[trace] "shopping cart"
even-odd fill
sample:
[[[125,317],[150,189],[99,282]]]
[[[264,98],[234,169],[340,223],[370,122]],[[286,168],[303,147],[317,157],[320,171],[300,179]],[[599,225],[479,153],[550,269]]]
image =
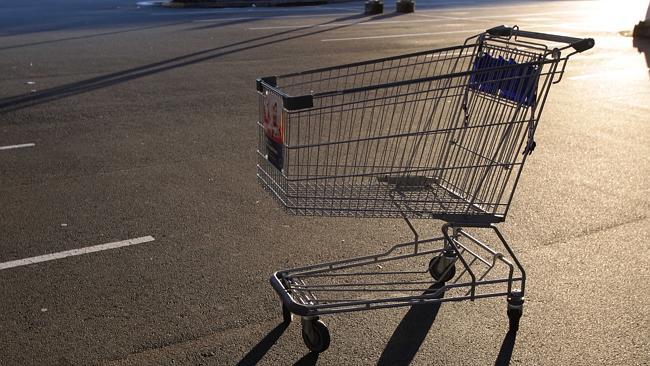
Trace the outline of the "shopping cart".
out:
[[[526,275],[521,263],[495,225],[505,219],[526,158],[535,148],[534,134],[551,85],[560,82],[569,57],[594,47],[594,40],[523,31],[515,27],[498,26],[466,40],[462,45],[285,75],[257,79],[259,105],[257,180],[292,214],[327,216],[403,218],[413,233],[414,240],[394,246],[385,253],[275,272],[269,281],[282,300],[284,320],[290,323],[293,314],[301,315],[303,340],[309,349],[319,353],[328,348],[331,335],[318,316],[326,314],[502,296],[506,298],[510,330],[517,331],[523,307]],[[422,239],[410,220],[414,218],[443,220],[442,236]]]

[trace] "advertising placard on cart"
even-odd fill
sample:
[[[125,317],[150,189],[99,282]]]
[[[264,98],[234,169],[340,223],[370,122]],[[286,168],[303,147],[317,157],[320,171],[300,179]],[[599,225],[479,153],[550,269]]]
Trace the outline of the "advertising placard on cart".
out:
[[[282,97],[274,93],[266,93],[263,99],[263,122],[266,146],[266,157],[271,164],[279,170],[282,170],[283,164],[283,154],[284,126],[282,108],[283,110],[283,102]]]

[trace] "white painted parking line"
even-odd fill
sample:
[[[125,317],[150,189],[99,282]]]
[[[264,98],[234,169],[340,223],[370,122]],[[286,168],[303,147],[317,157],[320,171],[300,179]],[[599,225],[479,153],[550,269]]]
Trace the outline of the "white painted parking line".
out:
[[[465,34],[474,35],[485,32],[485,29],[465,29],[461,30],[438,32],[415,33],[403,34],[385,35],[371,36],[353,37],[347,38],[325,39],[321,39],[322,42],[345,41],[357,40],[374,39],[394,38],[407,37],[429,36],[434,35],[457,34]],[[535,29],[556,28],[556,26],[552,25],[531,25],[526,27],[526,29]]]
[[[467,34],[474,34],[486,31],[483,29],[477,29],[469,30],[465,29],[463,30],[453,31],[437,32],[415,33],[404,34],[386,35],[355,37],[346,38],[324,39],[320,40],[323,42],[346,41],[356,40],[377,39],[391,38],[410,37],[437,35],[466,33]]]
[[[532,13],[510,14],[504,14],[488,16],[480,16],[476,18],[492,19],[493,18],[510,18],[533,17],[539,17],[543,16],[556,15],[575,14],[575,11],[555,11],[551,12],[544,12]]]
[[[316,24],[314,25],[308,25],[286,26],[278,26],[260,27],[248,28],[248,30],[264,30],[283,29],[298,29],[303,28],[324,27],[333,27],[338,25],[336,24]],[[347,24],[340,24],[343,25],[348,25],[353,23],[349,23]]]
[[[574,12],[568,11],[556,11],[552,12],[547,12],[512,14],[505,14],[493,15],[477,16],[461,17],[457,16],[437,15],[424,14],[420,13],[414,15],[419,16],[430,18],[438,19],[459,20],[466,20],[470,21],[474,20],[507,19],[527,20],[534,19],[531,17],[539,17],[551,15],[574,14]]]
[[[642,76],[645,72],[650,71],[650,69],[645,70],[633,68],[634,69],[612,69],[602,72],[578,75],[569,77],[567,78],[570,80],[599,79],[636,79],[637,76]]]
[[[433,4],[437,7],[440,6],[455,5],[474,4],[478,3],[475,1],[455,1],[453,2],[437,2]]]
[[[23,144],[18,144],[14,145],[0,146],[0,150],[6,150],[22,148],[33,147],[35,146],[35,143],[27,143]]]
[[[360,9],[360,7],[356,5],[348,7],[324,7],[321,9],[317,9],[320,10],[334,10],[347,11],[356,10]],[[296,10],[298,10],[297,8]]]
[[[464,6],[456,7],[451,7],[443,9],[432,7],[428,7],[420,8],[419,12],[424,12],[429,11],[438,13],[439,12],[448,12],[456,14],[466,14],[470,11],[501,10],[505,9],[509,10],[512,9],[512,4],[505,4],[501,6],[486,6],[468,7]],[[525,9],[532,10],[535,8],[542,8],[547,5],[529,4],[522,5],[517,5],[518,9]]]
[[[452,51],[450,52],[446,52],[431,54],[425,56],[425,58],[427,58],[438,57],[436,58],[451,56],[456,56],[460,55],[460,52],[458,51]]]
[[[191,22],[225,22],[232,21],[243,20],[262,19],[259,17],[239,17],[235,18],[220,18],[208,19],[194,20]]]
[[[301,18],[305,18],[305,15],[283,15],[279,16],[257,16],[234,18],[218,18],[200,19],[194,20],[191,22],[225,22],[235,20],[273,20],[282,19]],[[337,13],[335,14],[322,14],[308,15],[309,18],[322,17],[333,17],[345,15],[357,15],[357,13]]]
[[[522,18],[516,19],[517,22],[521,23],[525,23],[544,22],[553,21],[555,20],[551,18],[539,17],[530,17],[528,18]]]
[[[150,242],[156,240],[151,236],[141,237],[122,241],[103,244],[65,251],[38,256],[17,260],[0,263],[0,270],[18,267],[43,262],[55,260],[73,256],[77,256],[85,254],[128,246]]]
[[[414,15],[418,16],[435,19],[446,20],[463,20],[474,21],[478,21],[480,20],[475,20],[474,17],[465,17],[451,16],[435,15],[421,14],[419,13]]]
[[[439,22],[444,20],[442,19],[422,19],[418,20],[410,19],[412,20],[378,21],[370,21],[348,22],[343,22],[324,24],[297,25],[293,26],[292,25],[282,26],[253,27],[247,29],[252,30],[260,30],[283,29],[305,28],[318,27],[326,27],[349,26],[353,26],[357,25],[361,26],[389,24],[397,24],[406,23],[410,24],[415,23],[422,23]],[[455,26],[464,24],[454,24]]]
[[[208,15],[233,14],[245,14],[247,13],[252,15],[256,13],[278,13],[291,14],[289,13],[299,14],[306,17],[313,16],[312,13],[316,13],[330,11],[335,11],[335,12],[356,10],[354,8],[332,7],[326,8],[302,8],[298,9],[290,8],[274,8],[270,9],[250,8],[227,9],[223,9],[211,11],[195,11],[173,12],[160,12],[150,13],[149,16],[177,16],[177,17],[185,15]]]

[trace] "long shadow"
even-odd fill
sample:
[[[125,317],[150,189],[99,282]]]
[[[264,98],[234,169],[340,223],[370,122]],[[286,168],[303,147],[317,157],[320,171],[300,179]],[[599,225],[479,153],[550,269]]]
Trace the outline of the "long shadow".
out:
[[[499,354],[495,362],[495,366],[505,366],[509,365],[515,345],[517,332],[515,331],[508,331],[502,343]]]
[[[308,353],[300,359],[295,363],[294,362],[294,366],[311,366],[316,365],[317,359],[318,361],[319,354],[314,352],[309,352],[311,353]]]
[[[185,22],[176,22],[174,23],[169,23],[160,25],[156,25],[143,27],[139,27],[114,31],[97,33],[88,35],[71,37],[62,38],[50,40],[34,42],[30,43],[22,44],[0,47],[0,51],[3,50],[13,49],[48,44],[56,43],[75,40],[87,39],[132,32],[151,29],[160,28],[176,25],[184,23]]]
[[[85,39],[89,39],[120,34],[166,27],[184,24],[187,24],[187,21],[178,21],[180,22],[175,22],[155,25],[140,27],[126,29],[106,32],[96,33],[88,35],[62,38],[50,40],[0,47],[0,51],[5,50],[29,47],[34,46],[70,41]],[[224,17],[223,21],[216,21],[208,27],[208,26],[192,29],[203,29],[223,27],[231,25],[254,21],[259,19],[252,18],[248,19],[236,19],[230,20]]]
[[[256,365],[264,356],[277,341],[282,335],[289,325],[283,322],[278,325],[274,328],[256,345],[238,362],[237,366],[243,366]]]
[[[268,39],[306,30],[305,28],[288,30],[233,43],[188,54],[113,73],[39,91],[0,99],[0,111],[5,113],[22,109],[111,86],[132,80],[191,65],[247,50],[323,33],[351,26],[353,24],[344,24],[310,32],[293,35],[273,40]],[[315,27],[357,18],[358,14],[353,16],[342,17],[313,26]],[[264,42],[257,41],[269,40]]]
[[[401,321],[388,342],[377,363],[378,366],[390,366],[409,365],[418,351],[434,321],[440,309],[441,303],[433,303],[429,304],[412,306]],[[428,290],[423,293],[426,294],[436,290],[434,283]]]
[[[11,37],[21,35],[26,35],[35,33],[50,32],[61,31],[75,28],[80,29],[87,25],[87,22],[83,20],[73,21],[69,21],[65,23],[45,24],[45,19],[38,18],[30,20],[38,25],[28,25],[27,28],[21,26],[19,29],[9,30],[3,29],[5,30],[0,31],[0,37]],[[4,24],[2,25],[6,27],[8,25]],[[0,19],[1,21],[6,19]]]

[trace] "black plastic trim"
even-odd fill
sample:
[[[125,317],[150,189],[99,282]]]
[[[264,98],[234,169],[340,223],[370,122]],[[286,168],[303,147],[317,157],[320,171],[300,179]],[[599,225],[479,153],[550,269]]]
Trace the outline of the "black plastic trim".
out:
[[[593,38],[586,38],[588,39],[583,39],[579,41],[572,44],[571,43],[571,47],[575,49],[578,52],[582,52],[590,49],[594,47],[595,43],[595,42]]]
[[[275,76],[270,76],[268,77],[262,77],[257,79],[256,82],[256,88],[258,92],[263,92],[264,89],[262,83],[264,83],[270,86],[275,87],[277,86],[277,77]]]
[[[304,109],[313,107],[313,95],[304,95],[302,96],[283,96],[283,105],[285,109],[290,111],[295,110]]]
[[[578,52],[582,52],[592,48],[596,44],[593,38],[579,38],[559,35],[544,33],[526,31],[503,25],[501,25],[487,30],[486,31],[489,35],[497,37],[509,37],[513,36],[529,38],[554,42],[558,42],[567,44]]]
[[[514,30],[510,27],[506,27],[505,25],[501,25],[487,30],[486,32],[492,36],[505,37],[510,37],[512,34],[512,30]]]

